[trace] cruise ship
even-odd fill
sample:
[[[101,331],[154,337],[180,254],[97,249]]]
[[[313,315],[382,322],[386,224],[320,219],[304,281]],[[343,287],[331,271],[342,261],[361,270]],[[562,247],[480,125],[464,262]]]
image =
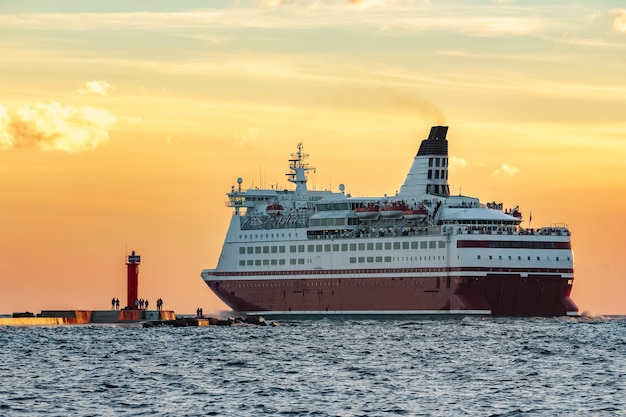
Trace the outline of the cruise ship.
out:
[[[550,316],[578,316],[578,308],[570,297],[574,278],[571,233],[564,223],[534,229],[523,228],[520,207],[505,208],[502,203],[481,201],[474,197],[450,194],[448,179],[449,168],[447,126],[435,126],[421,143],[404,182],[395,195],[378,197],[351,197],[340,184],[337,191],[310,190],[307,186],[309,167],[301,142],[289,161],[289,189],[243,189],[241,177],[227,194],[229,206],[234,209],[216,269],[204,269],[200,275],[214,293],[227,305],[239,314],[281,318],[296,318],[334,316],[367,317],[433,315]]]

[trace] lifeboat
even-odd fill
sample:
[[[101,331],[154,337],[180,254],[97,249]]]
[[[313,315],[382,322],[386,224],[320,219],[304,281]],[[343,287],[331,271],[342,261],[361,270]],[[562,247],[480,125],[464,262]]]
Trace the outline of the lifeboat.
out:
[[[367,219],[365,220],[377,219],[379,216],[379,206],[376,204],[368,204],[367,206],[361,207],[356,208],[355,213],[356,211],[356,216],[360,219]]]
[[[272,203],[274,204],[269,204],[266,208],[266,213],[270,215],[281,215],[284,209],[282,205],[278,203]]]
[[[403,217],[408,220],[421,220],[425,219],[428,215],[428,210],[423,207],[419,207],[421,208],[409,209],[404,211],[403,213]]]
[[[409,209],[405,203],[399,202],[395,202],[381,207],[379,210],[380,215],[385,218],[392,218],[390,219],[400,218],[403,216],[405,211]]]

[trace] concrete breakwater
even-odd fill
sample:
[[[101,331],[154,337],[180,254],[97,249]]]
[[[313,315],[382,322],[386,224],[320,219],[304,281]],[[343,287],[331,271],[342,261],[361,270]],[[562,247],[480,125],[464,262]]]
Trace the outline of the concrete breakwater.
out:
[[[119,323],[127,323],[142,322],[148,320],[175,320],[176,318],[174,311],[166,310],[137,310],[125,309],[123,310],[45,310],[36,315],[28,312],[24,313],[14,313],[12,317],[0,317],[0,326],[30,326],[53,325],[73,325]]]

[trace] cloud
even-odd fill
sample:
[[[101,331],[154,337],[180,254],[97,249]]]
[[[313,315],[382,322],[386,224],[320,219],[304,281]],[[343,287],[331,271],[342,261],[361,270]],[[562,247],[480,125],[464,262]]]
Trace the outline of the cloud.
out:
[[[15,148],[37,147],[43,150],[58,150],[72,153],[96,148],[100,144],[108,140],[109,136],[109,130],[118,120],[116,116],[105,110],[89,107],[76,107],[69,105],[65,106],[55,102],[26,105],[13,112],[8,111],[5,107],[0,106],[0,150],[7,150]]]
[[[107,96],[108,92],[115,89],[110,84],[105,81],[89,81],[84,84],[77,89],[78,93],[82,95],[86,95],[93,94]]]
[[[239,132],[236,136],[236,141],[239,146],[243,146],[249,142],[256,141],[260,138],[260,129],[251,127],[243,130]]]
[[[352,5],[357,6],[360,8],[367,8],[379,6],[383,6],[390,2],[388,1],[390,0],[348,0],[348,3]]]
[[[258,0],[261,7],[278,7],[287,3],[287,1],[285,0]]]
[[[361,8],[365,8],[383,5],[388,3],[398,1],[396,0],[342,0],[328,1],[312,0],[308,1],[304,0],[303,1],[289,0],[256,0],[261,7],[277,7],[289,5],[294,5],[304,7],[320,7],[322,6],[331,7],[336,4],[347,4],[351,6],[356,6]]]
[[[616,33],[626,33],[626,9],[617,9],[611,11],[611,15],[614,17],[613,24],[613,28]]]
[[[503,175],[512,176],[518,174],[520,171],[520,169],[514,166],[503,163],[499,168],[494,171],[494,175],[498,175],[502,174]]]
[[[451,172],[455,172],[459,169],[465,168],[467,164],[466,159],[453,156],[449,158],[449,171]]]

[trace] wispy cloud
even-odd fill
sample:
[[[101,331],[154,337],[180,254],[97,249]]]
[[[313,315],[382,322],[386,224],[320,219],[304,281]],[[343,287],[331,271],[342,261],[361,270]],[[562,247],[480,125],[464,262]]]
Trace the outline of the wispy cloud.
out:
[[[77,89],[78,93],[82,95],[88,95],[93,94],[106,96],[111,91],[115,89],[109,84],[105,81],[89,81],[84,84]]]
[[[93,149],[109,139],[109,130],[117,121],[117,117],[108,111],[91,107],[76,107],[69,105],[62,105],[56,102],[26,105],[13,112],[7,110],[4,106],[0,106],[0,150],[7,150],[15,148],[37,147],[43,150],[57,150],[71,153]]]
[[[450,172],[455,172],[460,169],[465,168],[467,165],[466,159],[453,156],[452,155],[449,159],[449,168]]]
[[[499,168],[495,170],[493,174],[497,176],[498,175],[512,176],[518,174],[520,171],[520,169],[514,166],[503,163],[502,163],[500,167]]]
[[[160,31],[170,29],[236,29],[267,28],[288,29],[292,28],[333,27],[344,25],[367,27],[386,30],[439,31],[443,30],[477,35],[526,34],[548,29],[553,20],[541,18],[541,14],[534,13],[530,16],[516,11],[506,14],[499,12],[503,7],[497,4],[478,8],[474,6],[443,6],[433,5],[428,1],[355,0],[298,2],[283,0],[262,0],[258,4],[265,7],[240,7],[172,12],[72,13],[35,13],[15,15],[0,15],[0,26],[7,28],[55,29],[88,31],[99,30],[155,30]],[[274,8],[284,5],[279,13],[263,9]],[[545,7],[543,14],[558,13]],[[354,11],[360,11],[356,22]]]
[[[616,33],[626,33],[626,9],[617,9],[611,11],[611,15],[613,18],[613,28]]]
[[[260,135],[260,128],[249,127],[240,131],[236,135],[236,141],[239,146],[243,146],[251,142],[255,142],[259,139]]]

